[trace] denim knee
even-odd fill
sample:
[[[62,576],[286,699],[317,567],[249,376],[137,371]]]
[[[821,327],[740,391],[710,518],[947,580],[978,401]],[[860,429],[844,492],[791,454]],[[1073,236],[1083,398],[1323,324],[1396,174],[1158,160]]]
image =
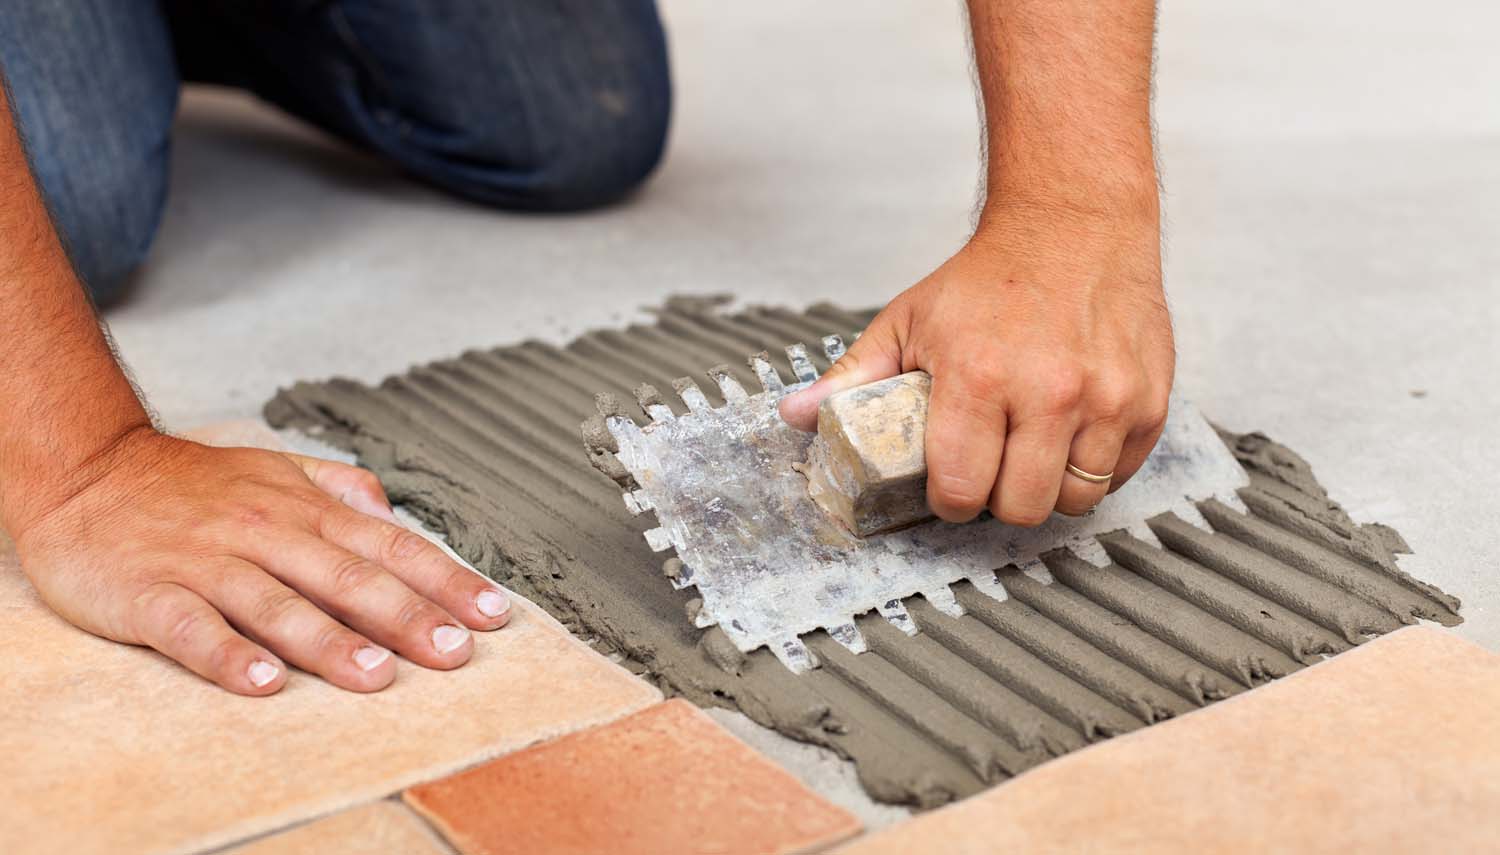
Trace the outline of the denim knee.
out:
[[[169,35],[155,0],[72,0],[65,2],[11,4],[0,17],[0,59],[11,94],[11,107],[35,180],[76,271],[98,302],[106,303],[119,296],[131,272],[144,260],[160,220],[166,192],[170,129],[177,102],[178,84]]]
[[[658,88],[643,78],[637,87],[603,90],[571,102],[554,102],[546,108],[557,113],[536,123],[552,131],[536,135],[537,155],[524,190],[538,208],[558,211],[587,209],[618,200],[638,187],[657,166],[665,148],[670,112],[670,92],[666,84]]]
[[[671,94],[664,48],[658,56],[638,57],[639,65],[626,74],[610,74],[610,79],[560,91],[543,89],[526,98],[522,110],[507,113],[505,108],[514,104],[475,103],[462,110],[468,121],[437,134],[407,134],[390,154],[409,170],[450,191],[479,202],[503,208],[559,212],[592,208],[616,201],[638,187],[659,164],[665,145],[670,118]]]
[[[99,306],[110,305],[123,295],[131,276],[145,261],[159,226],[165,205],[167,182],[165,156],[158,162],[144,160],[132,163],[116,163],[114,169],[93,171],[86,182],[70,182],[69,193],[51,195],[49,202],[56,227],[81,282]]]
[[[475,5],[461,27],[445,19],[420,18],[397,27],[387,18],[363,14],[357,6],[339,7],[357,72],[347,76],[361,85],[326,100],[334,106],[321,121],[388,156],[411,173],[456,194],[499,207],[538,210],[577,210],[614,201],[638,186],[659,163],[665,143],[672,103],[666,38],[651,0],[571,0],[564,2]]]

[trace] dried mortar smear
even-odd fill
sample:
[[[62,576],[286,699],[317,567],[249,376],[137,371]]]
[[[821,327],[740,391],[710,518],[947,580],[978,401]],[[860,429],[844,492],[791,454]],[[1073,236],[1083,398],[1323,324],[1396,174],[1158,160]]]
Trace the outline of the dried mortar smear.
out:
[[[1062,551],[1046,557],[1051,585],[1006,568],[999,575],[1010,597],[1000,602],[960,583],[956,593],[967,614],[953,619],[914,596],[904,603],[924,631],[909,638],[872,613],[857,621],[871,648],[857,657],[819,631],[803,638],[824,664],[806,677],[794,676],[765,649],[741,655],[718,630],[697,631],[687,616],[693,593],[673,589],[641,534],[653,521],[630,515],[615,484],[595,470],[577,433],[601,390],[627,400],[642,381],[666,390],[675,379],[725,362],[744,386],[755,382],[745,356],[860,329],[873,313],[817,304],[804,312],[759,307],[721,315],[719,299],[680,298],[658,309],[656,324],[590,332],[561,348],[535,341],[477,352],[415,368],[372,387],[345,380],[298,384],[267,403],[266,418],[276,427],[298,427],[353,452],[382,478],[393,500],[405,504],[473,564],[545,607],[574,631],[663,689],[701,704],[731,707],[786,735],[829,747],[855,761],[863,786],[878,800],[933,806],[959,798],[1065,752],[1246,690],[1418,619],[1457,624],[1459,601],[1399,570],[1393,557],[1407,547],[1389,527],[1356,524],[1328,498],[1300,457],[1260,434],[1222,434],[1252,478],[1242,495],[1250,516],[1210,501],[1199,505],[1214,534],[1165,516],[1149,521],[1162,550],[1122,533],[1102,538],[1114,563],[1099,570]],[[717,406],[714,383],[700,384]]]

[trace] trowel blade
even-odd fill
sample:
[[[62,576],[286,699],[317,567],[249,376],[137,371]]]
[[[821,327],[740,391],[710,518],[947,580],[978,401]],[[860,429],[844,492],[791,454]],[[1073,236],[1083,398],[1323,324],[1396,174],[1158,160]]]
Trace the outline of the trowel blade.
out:
[[[777,413],[778,400],[810,384],[818,376],[802,345],[787,349],[796,382],[786,384],[763,353],[749,360],[763,388],[751,395],[722,369],[709,372],[727,403],[714,408],[690,380],[675,385],[689,412],[675,417],[652,389],[640,396],[648,421],[643,426],[611,405],[600,408],[612,448],[593,448],[596,458],[612,454],[634,482],[624,499],[635,513],[655,513],[659,526],[646,532],[647,542],[657,551],[675,550],[671,584],[696,587],[702,601],[693,620],[699,626],[719,626],[739,649],[747,652],[766,645],[792,670],[802,672],[818,664],[799,636],[821,629],[856,653],[865,650],[853,619],[874,609],[904,632],[920,631],[900,601],[920,593],[948,614],[959,608],[948,585],[967,578],[992,597],[1005,594],[993,571],[1008,565],[1028,566],[1053,549],[1066,548],[1093,562],[1109,560],[1094,537],[1119,529],[1141,530],[1144,520],[1169,511],[1198,522],[1195,503],[1213,498],[1233,507],[1241,507],[1236,491],[1248,483],[1246,473],[1191,403],[1174,398],[1165,430],[1150,458],[1131,480],[1085,517],[1055,516],[1036,528],[1012,527],[991,518],[960,525],[935,520],[861,540],[827,517],[808,496],[806,479],[791,465],[804,461],[813,436],[785,425]],[[823,346],[832,359],[844,348],[838,337],[827,337]]]

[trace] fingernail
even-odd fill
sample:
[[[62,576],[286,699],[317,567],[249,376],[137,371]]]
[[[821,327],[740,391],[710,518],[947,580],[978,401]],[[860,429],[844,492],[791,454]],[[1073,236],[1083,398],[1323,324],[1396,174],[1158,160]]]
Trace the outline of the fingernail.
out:
[[[370,671],[377,667],[387,660],[391,655],[389,650],[373,646],[365,646],[357,650],[353,658],[362,671]]]
[[[432,641],[434,646],[439,653],[446,654],[462,646],[469,639],[469,632],[461,627],[450,625],[441,625],[432,632]]]
[[[487,590],[480,593],[476,599],[476,606],[479,612],[488,617],[498,617],[506,612],[509,607],[509,600],[504,594],[496,590]]]
[[[279,673],[279,669],[275,664],[262,660],[257,660],[250,665],[247,670],[247,677],[255,688],[263,687],[273,681]]]

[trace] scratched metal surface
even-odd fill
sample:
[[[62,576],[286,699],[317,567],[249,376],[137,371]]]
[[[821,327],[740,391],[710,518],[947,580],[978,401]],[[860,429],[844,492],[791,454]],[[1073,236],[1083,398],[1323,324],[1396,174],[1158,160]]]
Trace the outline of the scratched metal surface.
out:
[[[1095,536],[1123,529],[1145,542],[1160,546],[1144,520],[1167,512],[1209,531],[1194,502],[1214,499],[1243,512],[1236,491],[1248,484],[1247,474],[1194,406],[1175,398],[1160,442],[1136,477],[1083,518],[1056,515],[1035,529],[1008,525],[989,517],[964,526],[936,520],[868,538],[857,538],[824,514],[808,495],[806,478],[792,467],[805,459],[813,435],[788,427],[775,411],[779,399],[814,382],[818,375],[803,346],[787,349],[795,381],[786,385],[764,353],[749,360],[762,388],[752,394],[724,369],[709,372],[726,403],[715,408],[691,380],[673,384],[688,412],[677,416],[652,386],[639,389],[636,396],[648,423],[642,428],[608,396],[602,404],[606,427],[616,443],[614,454],[636,482],[624,499],[633,513],[653,512],[660,525],[644,533],[653,551],[674,550],[684,564],[671,579],[676,588],[695,586],[703,602],[693,618],[700,629],[718,624],[741,651],[767,647],[790,669],[801,674],[819,663],[798,637],[821,628],[854,654],[869,649],[854,619],[873,609],[905,634],[919,631],[901,600],[919,594],[941,612],[956,617],[965,613],[948,585],[963,579],[999,601],[1008,596],[993,570],[1009,564],[1051,581],[1039,558],[1051,549],[1066,548],[1098,567],[1110,562]],[[828,359],[837,359],[844,349],[840,337],[830,336],[823,340]]]

